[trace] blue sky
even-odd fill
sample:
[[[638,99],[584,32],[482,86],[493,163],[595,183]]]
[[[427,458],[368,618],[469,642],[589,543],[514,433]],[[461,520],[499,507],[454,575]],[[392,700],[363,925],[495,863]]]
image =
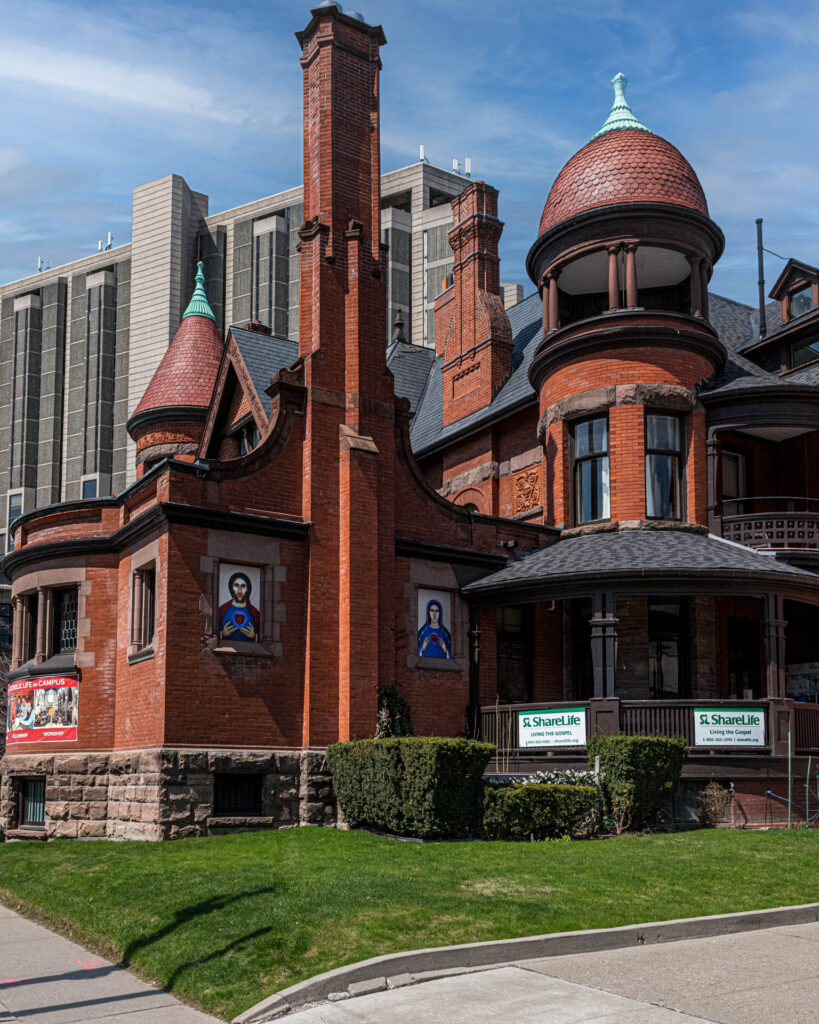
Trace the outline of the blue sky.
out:
[[[387,37],[382,78],[382,167],[389,169],[412,163],[422,142],[431,161],[449,168],[453,157],[472,156],[473,173],[501,189],[502,279],[529,284],[523,267],[549,187],[561,166],[600,127],[611,105],[611,77],[621,69],[629,78],[628,99],[640,120],[683,150],[702,180],[712,216],[726,232],[727,246],[711,287],[752,304],[756,295],[755,216],[764,217],[766,247],[814,263],[819,262],[817,184],[819,149],[813,108],[819,87],[819,0],[804,2],[791,15],[769,2],[678,2],[650,0],[351,0],[371,23],[382,23]],[[55,265],[90,253],[110,229],[117,244],[129,240],[131,196],[134,185],[171,172],[182,174],[194,189],[208,193],[212,213],[293,186],[301,176],[301,73],[294,34],[309,18],[309,4],[292,0],[112,4],[95,0],[0,2],[0,109],[0,282],[31,274],[40,255]],[[766,276],[770,287],[783,264],[767,255]]]

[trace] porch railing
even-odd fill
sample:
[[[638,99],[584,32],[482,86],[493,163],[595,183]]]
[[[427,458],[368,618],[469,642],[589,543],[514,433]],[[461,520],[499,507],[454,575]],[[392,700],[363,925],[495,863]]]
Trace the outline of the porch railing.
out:
[[[722,501],[722,535],[725,539],[754,548],[781,549],[819,549],[819,499],[787,497],[758,497]]]
[[[584,755],[584,746],[562,746],[550,743],[539,746],[522,745],[519,733],[521,712],[581,710],[585,712],[586,738],[598,734],[610,734],[683,736],[689,750],[703,753],[740,754],[746,757],[763,755],[787,757],[789,733],[792,754],[819,754],[819,706],[781,698],[770,698],[753,701],[675,700],[634,701],[606,698],[571,702],[548,702],[481,707],[482,738],[497,745],[499,770],[513,770],[516,763]],[[743,711],[750,708],[762,708],[764,712],[764,745],[696,742],[695,709],[719,712]]]

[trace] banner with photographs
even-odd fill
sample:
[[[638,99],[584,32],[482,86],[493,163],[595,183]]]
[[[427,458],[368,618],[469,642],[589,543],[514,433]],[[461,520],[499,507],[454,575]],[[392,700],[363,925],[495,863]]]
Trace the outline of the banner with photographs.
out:
[[[61,676],[16,681],[9,684],[6,735],[7,747],[16,743],[52,742],[69,742],[78,740],[78,678]]]

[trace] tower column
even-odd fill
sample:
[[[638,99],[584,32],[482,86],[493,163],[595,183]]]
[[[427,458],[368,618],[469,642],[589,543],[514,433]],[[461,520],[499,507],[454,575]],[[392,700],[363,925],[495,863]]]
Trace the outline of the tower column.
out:
[[[618,309],[620,305],[619,291],[618,268],[617,262],[620,246],[614,245],[607,248],[608,255],[609,259],[608,264],[608,285],[609,307],[610,310]]]
[[[558,284],[559,270],[555,270],[549,276],[549,330],[556,330],[559,325],[559,307]]]
[[[690,299],[691,315],[698,317],[702,317],[702,300],[701,257],[697,256],[689,256],[688,261],[690,265]]]
[[[626,246],[626,307],[631,308],[638,306],[638,296],[636,270],[636,251],[638,247],[636,243],[631,243]]]

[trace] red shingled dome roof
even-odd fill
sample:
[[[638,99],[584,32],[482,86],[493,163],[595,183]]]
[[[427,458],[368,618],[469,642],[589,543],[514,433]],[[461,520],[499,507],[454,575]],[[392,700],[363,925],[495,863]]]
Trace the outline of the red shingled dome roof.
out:
[[[151,410],[179,406],[208,408],[224,348],[223,343],[215,324],[208,316],[186,315],[181,323],[135,411],[134,416]]]
[[[540,234],[583,211],[617,203],[658,202],[680,205],[708,216],[707,202],[700,183],[690,164],[674,146],[662,138],[648,131],[631,128],[610,130],[592,140],[572,157],[560,172],[551,189],[540,222]]]

